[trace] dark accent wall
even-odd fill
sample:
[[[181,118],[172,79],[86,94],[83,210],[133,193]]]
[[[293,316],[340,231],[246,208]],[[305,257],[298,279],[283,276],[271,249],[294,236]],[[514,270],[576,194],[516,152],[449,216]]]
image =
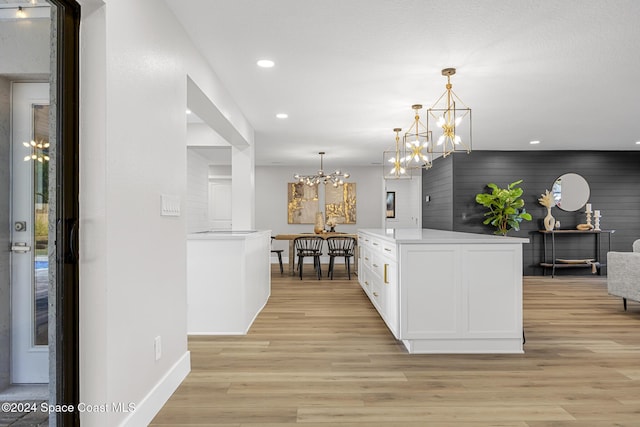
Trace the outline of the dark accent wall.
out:
[[[532,222],[522,222],[520,232],[509,232],[510,236],[530,238],[530,243],[523,245],[524,275],[543,275],[543,270],[539,265],[543,256],[542,235],[536,231],[544,228],[542,221],[547,211],[537,200],[546,189],[550,190],[555,179],[566,173],[577,173],[586,179],[590,187],[590,202],[594,210],[599,209],[602,213],[601,230],[616,230],[611,239],[611,250],[630,251],[633,241],[640,238],[640,151],[475,151],[470,154],[456,154],[443,158],[436,159],[432,168],[424,171],[422,176],[423,210],[422,227],[466,232],[492,234],[495,229],[482,224],[485,208],[475,203],[475,194],[488,191],[487,183],[492,182],[503,188],[515,180],[523,179],[525,207],[533,216]],[[560,236],[556,241],[557,258],[589,258],[595,255],[596,240],[593,235]],[[584,208],[575,212],[565,212],[554,206],[551,213],[561,224],[561,229],[575,229],[577,224],[586,222]],[[608,235],[601,236],[601,261],[605,261],[609,246]],[[589,274],[588,269],[564,269],[556,274]],[[430,196],[430,202],[425,202],[426,196]]]
[[[422,228],[428,228],[446,230],[453,230],[454,210],[454,187],[453,162],[448,158],[443,161],[437,161],[431,169],[422,173]],[[425,202],[428,196],[430,202]],[[428,218],[428,222],[425,222],[425,218]]]

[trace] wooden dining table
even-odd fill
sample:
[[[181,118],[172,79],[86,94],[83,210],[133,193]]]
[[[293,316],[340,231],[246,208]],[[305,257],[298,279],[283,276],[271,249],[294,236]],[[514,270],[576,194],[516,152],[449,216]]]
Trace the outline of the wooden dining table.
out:
[[[356,244],[354,257],[354,270],[357,275],[358,269],[358,255],[357,234],[338,232],[327,232],[323,233],[300,233],[278,234],[275,236],[275,240],[289,240],[289,255],[288,257],[289,271],[291,275],[295,275],[295,255],[294,240],[299,237],[319,236],[326,240],[329,237],[352,237],[356,239]]]

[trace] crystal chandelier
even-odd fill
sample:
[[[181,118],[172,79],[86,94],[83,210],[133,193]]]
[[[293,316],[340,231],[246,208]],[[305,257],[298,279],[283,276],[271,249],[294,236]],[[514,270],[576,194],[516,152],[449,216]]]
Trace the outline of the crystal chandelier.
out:
[[[383,152],[383,166],[384,170],[383,175],[384,179],[400,179],[411,178],[411,169],[407,170],[405,166],[406,150],[405,145],[400,143],[400,136],[401,128],[395,128],[392,130],[396,133],[395,140],[395,146],[391,149]]]
[[[422,168],[429,169],[432,165],[432,153],[433,151],[431,139],[431,133],[425,125],[421,122],[419,112],[422,108],[422,104],[415,104],[411,106],[415,113],[414,116],[414,121],[407,132],[404,135],[403,139],[407,154],[403,160],[406,168],[413,169]]]
[[[331,184],[335,187],[345,184],[343,179],[347,179],[350,175],[348,173],[344,173],[338,170],[330,174],[325,174],[323,167],[323,157],[325,154],[325,152],[319,152],[321,157],[320,164],[320,168],[316,175],[305,175],[295,174],[294,179],[298,180],[298,182],[311,186],[322,184]]]
[[[460,99],[452,90],[452,85],[449,78],[456,73],[456,68],[446,68],[442,70],[442,75],[447,77],[446,90],[428,111],[427,122],[428,127],[434,132],[438,132],[438,127],[441,133],[433,147],[433,151],[445,157],[454,152],[471,152],[471,109],[464,104]]]

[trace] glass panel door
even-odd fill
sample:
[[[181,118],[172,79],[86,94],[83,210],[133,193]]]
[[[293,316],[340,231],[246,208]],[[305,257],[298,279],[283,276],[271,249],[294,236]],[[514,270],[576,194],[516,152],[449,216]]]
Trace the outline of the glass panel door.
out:
[[[49,243],[49,200],[50,178],[55,179],[55,172],[49,170],[52,166],[49,157],[49,83],[12,83],[12,148],[11,189],[12,247],[11,258],[11,351],[11,383],[49,383],[48,315],[49,269],[49,250],[53,251]]]
[[[32,107],[34,118],[34,139],[29,142],[32,152],[30,160],[33,164],[33,197],[34,217],[33,238],[35,243],[34,260],[34,293],[33,309],[34,313],[33,325],[34,346],[48,346],[48,309],[49,277],[49,177],[50,160],[49,155],[49,105],[35,104]]]

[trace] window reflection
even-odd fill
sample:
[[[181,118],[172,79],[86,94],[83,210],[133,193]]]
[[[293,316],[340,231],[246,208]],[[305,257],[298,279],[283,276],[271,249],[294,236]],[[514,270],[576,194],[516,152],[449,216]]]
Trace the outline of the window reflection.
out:
[[[34,141],[41,147],[42,155],[33,161],[34,182],[33,195],[34,218],[33,237],[35,244],[34,273],[34,341],[34,345],[48,345],[48,297],[49,275],[49,256],[48,252],[49,234],[49,170],[50,164],[48,160],[49,132],[49,105],[33,105],[33,127]]]

